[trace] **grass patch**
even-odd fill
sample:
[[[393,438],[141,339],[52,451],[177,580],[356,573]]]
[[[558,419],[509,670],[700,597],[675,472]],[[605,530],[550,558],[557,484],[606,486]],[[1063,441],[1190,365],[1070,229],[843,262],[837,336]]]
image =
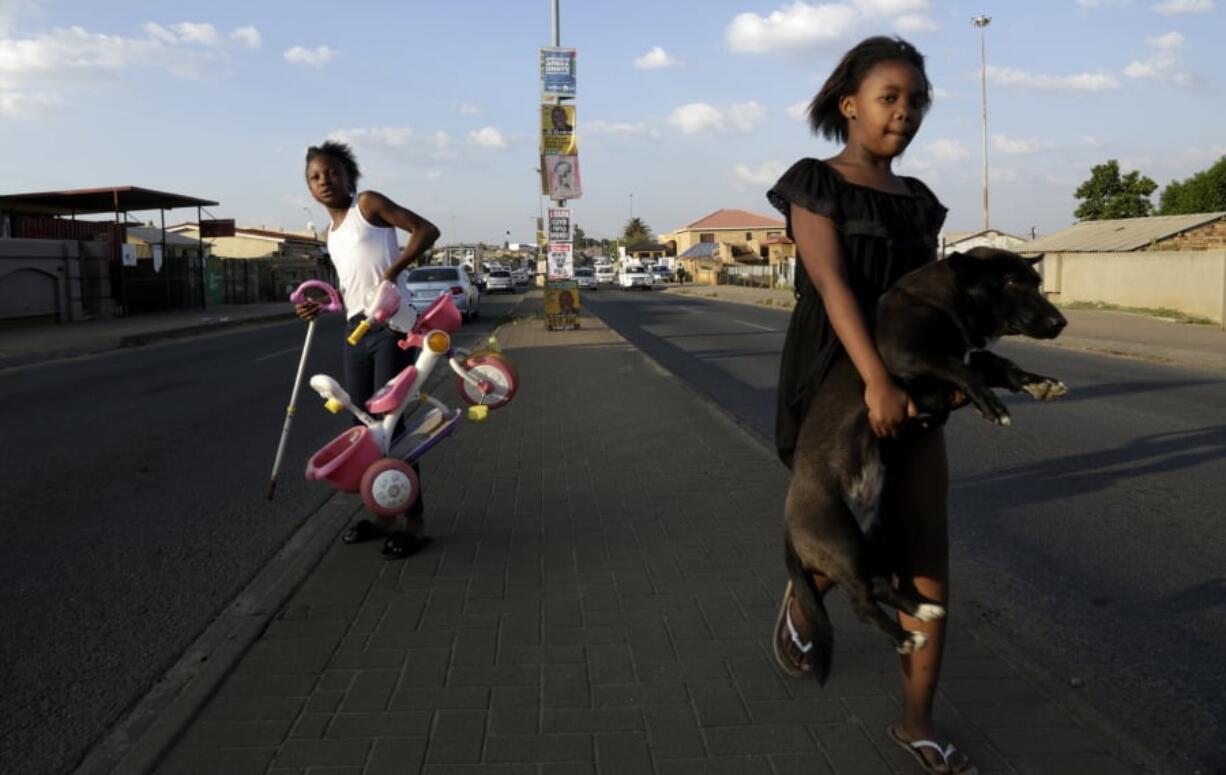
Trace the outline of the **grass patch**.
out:
[[[1114,311],[1166,319],[1181,323],[1201,325],[1217,325],[1214,321],[1201,317],[1187,314],[1178,310],[1163,308],[1132,307],[1101,302],[1070,302],[1056,305],[1062,309],[1075,310],[1106,311]]]

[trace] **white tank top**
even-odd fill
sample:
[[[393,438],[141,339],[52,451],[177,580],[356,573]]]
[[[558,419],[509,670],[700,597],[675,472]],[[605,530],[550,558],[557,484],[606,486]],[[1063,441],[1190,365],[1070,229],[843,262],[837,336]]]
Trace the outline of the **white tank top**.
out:
[[[399,254],[395,227],[374,227],[362,215],[358,204],[360,193],[353,197],[353,203],[339,227],[329,227],[327,242],[330,258],[338,274],[339,289],[348,319],[362,312],[366,294],[380,283],[386,270],[394,264]]]

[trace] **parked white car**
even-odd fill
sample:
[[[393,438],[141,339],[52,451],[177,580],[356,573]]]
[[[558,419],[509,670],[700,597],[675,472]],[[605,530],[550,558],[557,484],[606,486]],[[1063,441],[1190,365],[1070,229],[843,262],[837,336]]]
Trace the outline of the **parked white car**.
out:
[[[594,269],[594,275],[598,284],[602,283],[611,285],[616,283],[616,273],[611,265],[597,265]]]
[[[530,277],[528,271],[522,268],[516,268],[511,270],[512,277],[516,286],[521,286],[528,285],[530,281]]]
[[[667,266],[661,265],[657,265],[650,268],[654,279],[658,283],[666,283],[672,281],[672,272]]]
[[[639,265],[623,265],[619,277],[619,286],[623,291],[638,288],[650,291],[654,284],[653,276],[646,266]]]
[[[410,295],[408,300],[418,312],[425,310],[442,293],[446,293],[459,310],[465,323],[479,316],[479,291],[473,284],[464,268],[453,266],[428,266],[414,269],[407,276],[405,285]]]
[[[579,267],[574,270],[574,278],[579,289],[587,289],[598,290],[598,284],[594,270],[588,267]]]

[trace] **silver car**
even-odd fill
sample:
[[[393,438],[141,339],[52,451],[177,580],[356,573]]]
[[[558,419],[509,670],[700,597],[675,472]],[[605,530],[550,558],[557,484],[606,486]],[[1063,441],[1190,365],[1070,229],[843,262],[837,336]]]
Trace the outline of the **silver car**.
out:
[[[598,290],[598,285],[595,273],[593,269],[585,267],[581,267],[574,270],[574,278],[579,289],[587,289]]]
[[[419,313],[435,301],[441,293],[447,294],[462,314],[463,321],[467,322],[479,316],[479,291],[472,282],[464,268],[451,266],[428,266],[414,269],[409,273],[405,284],[410,294],[409,301]]]
[[[515,284],[510,271],[505,269],[494,269],[486,272],[486,292],[490,293],[500,292],[515,293]]]

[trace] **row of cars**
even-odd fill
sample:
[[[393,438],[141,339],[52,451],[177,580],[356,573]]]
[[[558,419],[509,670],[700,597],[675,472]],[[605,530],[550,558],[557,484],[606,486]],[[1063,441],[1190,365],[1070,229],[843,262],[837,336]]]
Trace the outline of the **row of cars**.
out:
[[[484,290],[489,293],[501,292],[508,293],[514,293],[517,288],[530,285],[532,281],[532,275],[527,269],[519,268],[494,267],[487,269],[483,277],[484,281]]]
[[[615,272],[610,265],[600,265],[593,267],[579,267],[575,269],[575,278],[580,289],[587,288],[598,291],[601,284],[615,284],[623,290],[639,289],[650,290],[662,284],[672,282],[674,277],[672,271],[666,266],[647,266],[639,264],[630,264],[622,267],[620,273]]]

